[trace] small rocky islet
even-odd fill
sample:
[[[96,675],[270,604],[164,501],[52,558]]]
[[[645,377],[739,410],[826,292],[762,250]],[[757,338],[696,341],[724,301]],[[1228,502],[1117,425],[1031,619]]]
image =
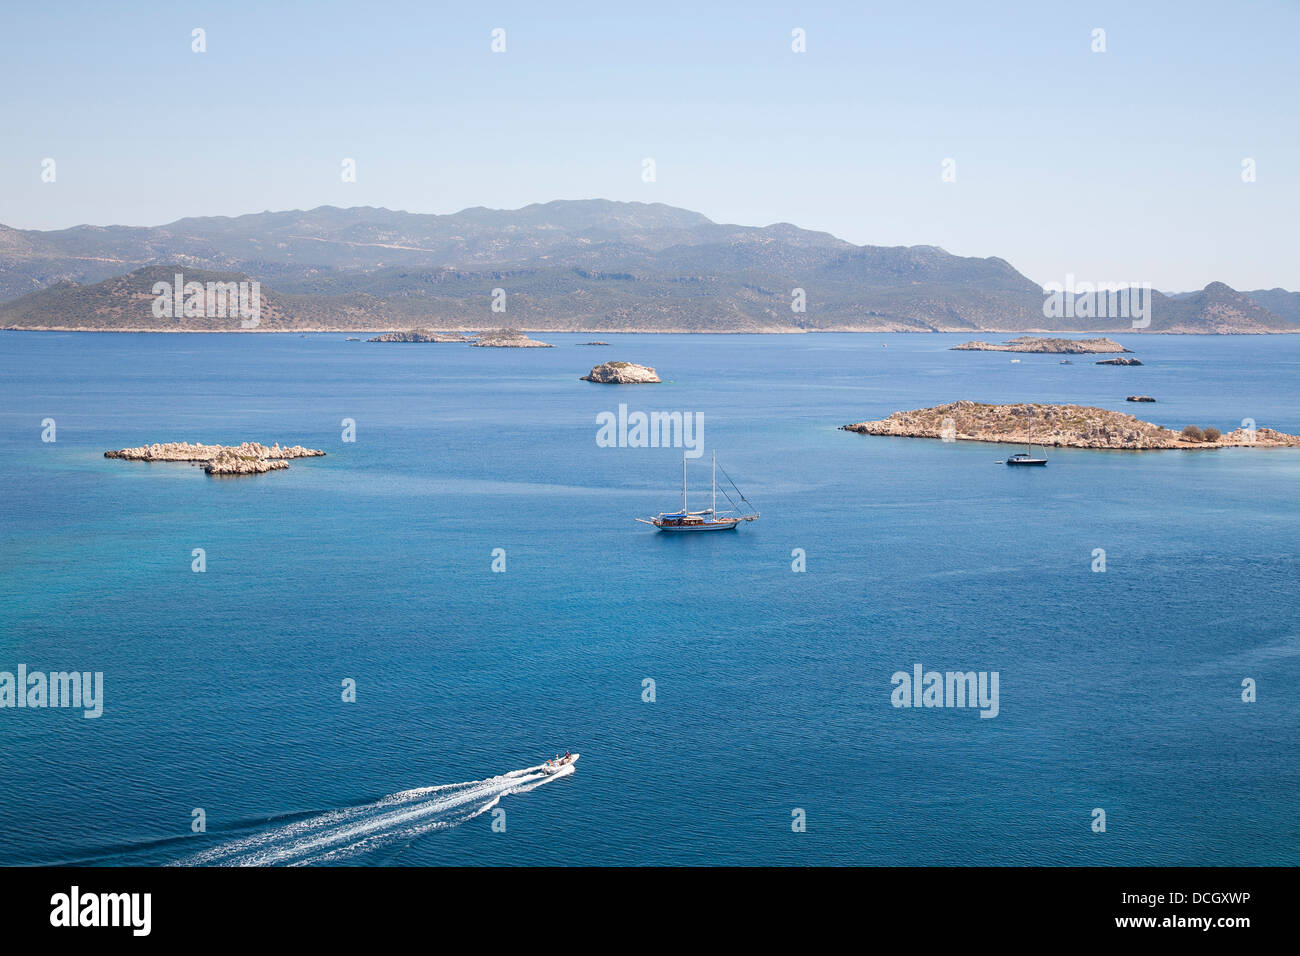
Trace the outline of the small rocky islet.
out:
[[[1004,343],[994,344],[981,341],[972,341],[955,346],[950,350],[965,350],[1057,354],[1090,354],[1123,353],[1132,351],[1106,337],[1087,339],[1049,338],[1032,336],[1020,336]]]
[[[370,342],[427,343],[470,343],[474,340],[459,332],[436,331],[428,329],[411,329],[413,330],[393,331],[366,340]]]
[[[481,333],[476,340],[472,343],[472,347],[487,348],[554,348],[552,344],[532,339],[516,329],[500,329]]]
[[[593,367],[588,375],[580,377],[580,380],[603,384],[645,384],[662,383],[654,368],[621,361],[612,361]]]
[[[1027,403],[996,405],[965,400],[928,408],[893,413],[885,419],[840,426],[844,430],[870,435],[931,438],[1045,446],[1124,450],[1195,449],[1230,447],[1300,447],[1300,437],[1265,428],[1238,428],[1209,440],[1195,425],[1180,432],[1138,419],[1134,415],[1088,406]]]
[[[553,348],[551,344],[530,338],[516,329],[501,329],[467,334],[456,331],[440,331],[424,328],[391,331],[366,340],[370,342],[391,343],[443,343],[466,344],[476,347],[509,348]]]
[[[288,468],[288,459],[325,456],[325,451],[306,448],[300,445],[282,446],[278,443],[268,446],[255,442],[245,442],[235,446],[182,442],[170,442],[104,452],[105,458],[152,462],[181,462],[202,463],[207,474],[216,476],[260,474]]]

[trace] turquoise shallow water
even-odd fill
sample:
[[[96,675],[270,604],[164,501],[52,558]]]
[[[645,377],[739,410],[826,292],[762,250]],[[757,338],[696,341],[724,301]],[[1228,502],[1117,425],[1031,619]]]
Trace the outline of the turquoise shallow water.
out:
[[[103,671],[106,703],[98,720],[61,710],[0,710],[0,862],[343,862],[351,864],[806,864],[1293,864],[1300,861],[1300,628],[1296,623],[1299,450],[1125,453],[1053,449],[1048,469],[1005,469],[1003,446],[857,436],[835,426],[950,400],[1079,402],[1130,411],[1166,425],[1263,425],[1300,433],[1300,337],[1120,337],[1147,365],[1130,370],[1044,356],[948,352],[958,335],[606,336],[611,348],[576,348],[591,335],[548,335],[551,351],[345,342],[345,337],[0,333],[0,669]],[[664,537],[630,519],[678,506],[679,451],[596,446],[596,414],[629,408],[704,413],[704,441],[764,515],[734,534]],[[329,453],[266,476],[218,481],[187,465],[106,461],[103,450],[164,440],[244,441],[301,443]],[[890,676],[913,667],[1000,673],[1000,714],[988,720],[969,709],[894,709]],[[657,366],[666,384],[612,389],[576,380],[594,363],[615,357]],[[524,771],[566,746],[583,753],[575,774],[543,783]],[[703,504],[708,455],[690,468]],[[191,834],[192,809],[206,811],[207,833]],[[1245,677],[1258,682],[1258,702],[1240,701]],[[192,548],[206,550],[207,572],[191,572]],[[356,703],[340,700],[342,679],[357,681]],[[506,550],[506,573],[491,572],[493,548]],[[1093,549],[1106,549],[1107,572],[1092,573]],[[57,442],[40,441],[44,418],[56,420]],[[807,832],[791,832],[793,809],[807,812]],[[1107,811],[1106,833],[1089,828],[1096,807]],[[356,420],[356,442],[341,441],[343,418]],[[791,572],[794,548],[806,551],[807,572]],[[1126,405],[1131,393],[1156,395],[1157,405]],[[655,680],[655,702],[642,701],[643,679]]]

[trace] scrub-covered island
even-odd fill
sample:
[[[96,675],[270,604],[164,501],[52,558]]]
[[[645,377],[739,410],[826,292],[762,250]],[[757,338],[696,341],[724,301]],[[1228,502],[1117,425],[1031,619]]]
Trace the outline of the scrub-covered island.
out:
[[[643,384],[662,383],[654,368],[622,361],[612,361],[593,367],[588,375],[580,377],[580,380],[604,384]]]
[[[1186,426],[1181,432],[1141,420],[1132,415],[1089,406],[1028,403],[996,405],[967,401],[959,401],[929,408],[896,412],[884,419],[840,426],[845,430],[867,435],[932,438],[1045,446],[1130,450],[1300,446],[1300,436],[1286,434],[1269,428],[1237,428],[1225,434],[1213,427]]]
[[[1021,336],[999,344],[976,341],[968,342],[953,346],[951,350],[971,350],[1028,353],[1067,354],[1089,354],[1122,353],[1131,351],[1113,340],[1103,337],[1088,339],[1047,338],[1031,336]]]
[[[367,342],[426,343],[471,343],[473,339],[459,332],[452,331],[446,332],[420,328],[403,331],[393,331],[368,339]]]
[[[533,339],[516,329],[501,329],[492,331],[484,332],[472,343],[472,347],[489,348],[554,348],[552,344]]]
[[[371,342],[392,343],[460,343],[478,347],[513,348],[552,348],[551,344],[532,339],[516,329],[500,329],[468,334],[455,331],[439,331],[425,328],[391,331],[367,340]]]

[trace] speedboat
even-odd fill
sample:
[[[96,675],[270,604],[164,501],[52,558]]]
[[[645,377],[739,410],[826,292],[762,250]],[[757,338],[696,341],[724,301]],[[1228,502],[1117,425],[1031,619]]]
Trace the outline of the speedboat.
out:
[[[580,755],[575,753],[567,753],[562,757],[557,757],[544,763],[541,768],[542,772],[548,775],[552,775],[560,771],[563,767],[572,765],[576,762]]]

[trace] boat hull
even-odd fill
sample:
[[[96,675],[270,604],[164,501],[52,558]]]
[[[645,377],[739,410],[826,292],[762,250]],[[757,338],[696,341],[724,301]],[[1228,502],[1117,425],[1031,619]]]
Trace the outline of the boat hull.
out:
[[[558,762],[554,761],[547,761],[541,768],[541,772],[549,776],[559,772],[563,767],[574,765],[579,758],[580,754],[571,754],[569,758],[561,758]]]
[[[1032,460],[1009,460],[1005,463],[1009,466],[1044,466],[1048,463],[1046,459],[1034,459]]]
[[[716,454],[713,463],[714,470],[711,503],[710,508],[692,511],[688,507],[686,475],[687,458],[683,455],[683,468],[682,506],[680,511],[662,512],[652,518],[635,518],[638,522],[654,526],[659,531],[666,533],[688,533],[735,530],[740,523],[756,520],[759,516],[757,512],[750,514],[738,514],[734,511],[722,512],[735,517],[720,518],[717,509]],[[740,493],[741,502],[749,503]],[[737,507],[733,501],[733,508]]]
[[[656,525],[658,531],[666,533],[687,533],[734,530],[739,525],[740,521],[722,521],[718,522],[689,525]]]

